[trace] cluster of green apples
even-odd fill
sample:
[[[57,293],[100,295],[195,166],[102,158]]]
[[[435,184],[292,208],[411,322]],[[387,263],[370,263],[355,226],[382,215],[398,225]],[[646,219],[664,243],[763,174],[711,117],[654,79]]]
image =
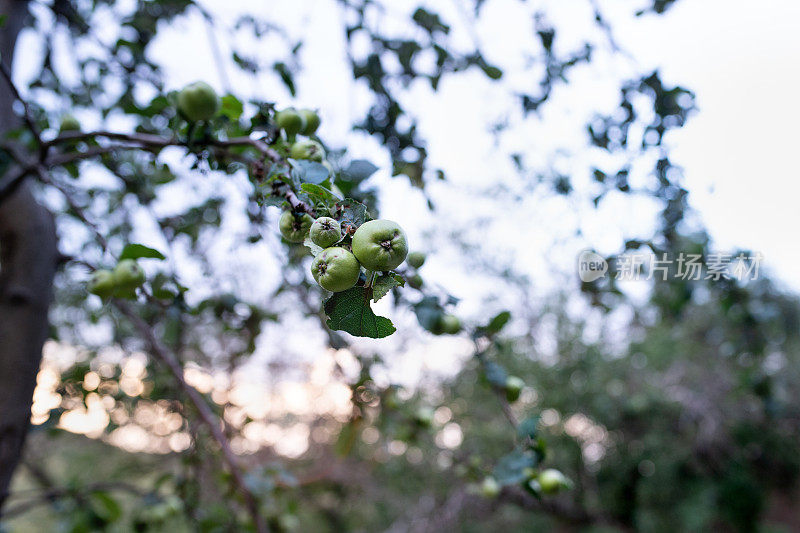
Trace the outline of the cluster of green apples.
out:
[[[323,162],[325,158],[325,151],[320,143],[312,139],[294,141],[298,134],[309,137],[315,134],[321,123],[321,119],[316,111],[309,109],[300,109],[288,108],[276,113],[275,118],[275,123],[280,130],[284,131],[288,140],[293,143],[288,154],[295,159],[305,159],[318,162]],[[177,95],[177,108],[181,116],[190,122],[209,121],[221,110],[221,99],[213,88],[205,82],[198,81],[185,86]]]
[[[94,272],[89,280],[87,288],[90,293],[97,295],[104,299],[114,296],[130,292],[144,284],[146,278],[144,272],[135,260],[129,259],[125,259],[120,261],[113,270],[101,269]]]
[[[299,109],[289,108],[275,113],[275,123],[286,135],[287,140],[292,143],[289,152],[289,156],[294,159],[307,160],[325,164],[326,153],[322,145],[314,139],[295,140],[298,134],[309,137],[315,134],[321,123],[321,119],[316,111],[309,109]]]
[[[315,220],[310,215],[283,211],[278,225],[282,235],[287,241],[295,243],[303,242],[307,237],[316,245],[323,249],[315,258],[311,266],[311,271],[314,278],[321,287],[332,292],[341,292],[354,286],[358,281],[362,266],[369,272],[384,272],[394,270],[408,257],[408,246],[405,231],[395,222],[383,219],[367,221],[358,228],[351,237],[343,231],[340,222],[330,217],[320,217]]]
[[[537,494],[548,495],[554,495],[564,490],[568,490],[572,488],[572,483],[561,471],[554,469],[545,469],[540,472],[533,469],[528,469],[526,482]],[[499,482],[493,476],[489,476],[484,479],[480,485],[480,492],[484,497],[491,498],[497,497],[500,493],[502,488]]]

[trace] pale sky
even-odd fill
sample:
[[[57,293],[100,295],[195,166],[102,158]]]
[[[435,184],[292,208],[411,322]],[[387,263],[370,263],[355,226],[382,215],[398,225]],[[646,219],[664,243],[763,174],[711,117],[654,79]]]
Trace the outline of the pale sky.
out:
[[[699,110],[685,127],[667,138],[673,162],[684,167],[691,206],[698,210],[720,252],[743,246],[763,253],[766,268],[788,286],[800,289],[794,266],[800,262],[800,250],[793,230],[800,225],[800,212],[794,204],[800,193],[794,150],[799,141],[800,103],[796,95],[800,80],[800,4],[795,0],[726,0],[680,1],[665,16],[632,17],[640,2],[632,0],[600,0],[621,44],[634,59],[599,56],[593,67],[579,67],[570,73],[570,86],[558,88],[540,121],[520,121],[518,103],[507,97],[509,88],[530,87],[531,80],[513,74],[530,37],[530,18],[519,15],[528,7],[515,0],[490,0],[473,34],[455,29],[457,43],[480,39],[488,59],[507,69],[503,84],[494,84],[474,70],[444,81],[436,94],[422,84],[412,86],[403,101],[420,119],[420,131],[428,141],[430,165],[446,170],[449,182],[432,184],[428,191],[440,209],[434,214],[428,211],[423,198],[402,178],[390,178],[388,157],[375,140],[350,131],[350,123],[362,117],[368,105],[364,88],[353,84],[345,63],[340,9],[334,0],[259,3],[243,0],[203,3],[219,17],[220,28],[228,27],[242,10],[286,23],[293,35],[306,37],[298,97],[294,100],[274,77],[264,76],[254,82],[228,64],[224,71],[237,95],[320,109],[323,120],[319,135],[333,147],[347,146],[353,157],[368,157],[383,167],[373,179],[381,188],[382,216],[400,222],[410,235],[411,247],[437,251],[422,270],[428,283],[439,284],[463,299],[456,312],[467,318],[485,319],[490,312],[517,305],[520,297],[474,275],[461,253],[446,246],[448,233],[455,231],[480,244],[484,252],[532,277],[539,294],[579,283],[573,264],[579,251],[589,246],[605,253],[616,252],[623,238],[648,234],[653,224],[653,205],[648,201],[609,197],[595,213],[582,202],[533,191],[510,210],[503,201],[483,198],[481,191],[500,182],[513,193],[528,191],[505,155],[513,150],[523,151],[533,164],[575,174],[574,185],[582,186],[581,175],[597,155],[586,150],[585,122],[595,111],[613,111],[619,100],[619,79],[659,67],[665,83],[682,85],[696,91]],[[205,26],[197,14],[178,19],[160,34],[150,56],[164,65],[171,89],[202,78],[222,90],[222,76],[215,65]],[[560,33],[556,44],[568,49],[589,32],[596,32],[587,1],[542,0]],[[425,357],[427,351],[468,353],[469,345],[421,335],[418,356],[406,358],[403,367],[409,377],[437,365],[451,369],[451,360]],[[220,269],[235,278],[247,261],[257,264],[259,279],[278,279],[279,263],[256,255],[232,259],[226,252],[229,241],[220,241]],[[270,64],[283,42],[272,40],[236,42],[239,47]],[[384,24],[385,29],[403,31],[400,15],[419,5],[417,1],[393,0]],[[456,21],[464,19],[457,0],[423,2]],[[393,312],[386,298],[377,307],[402,327],[415,328],[411,312]],[[496,147],[487,132],[488,126],[508,117],[511,126]],[[35,61],[18,61],[16,75],[22,82],[35,73]],[[30,35],[23,37],[21,57],[35,58],[37,47]],[[224,54],[230,50],[230,37],[219,29],[217,38]],[[286,341],[299,353],[307,348],[309,337]],[[361,346],[387,349],[386,341],[365,341]],[[651,167],[644,165],[631,178],[644,180]],[[215,187],[201,177],[194,181],[197,188]],[[576,227],[584,231],[582,240],[573,237]],[[480,216],[489,219],[486,225],[473,223]]]

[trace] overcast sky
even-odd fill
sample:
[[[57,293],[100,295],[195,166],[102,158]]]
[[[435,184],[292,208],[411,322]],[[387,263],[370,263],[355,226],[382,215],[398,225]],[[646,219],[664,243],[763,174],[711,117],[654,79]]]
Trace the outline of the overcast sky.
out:
[[[150,55],[164,65],[171,89],[202,78],[221,90],[230,85],[239,96],[278,101],[279,106],[296,105],[320,108],[323,121],[320,136],[333,147],[347,147],[353,157],[368,157],[384,167],[373,179],[381,188],[382,216],[399,221],[408,231],[412,248],[436,250],[423,270],[427,282],[437,283],[463,299],[457,311],[465,317],[485,318],[489,312],[516,305],[516,295],[502,292],[491,280],[477,278],[459,252],[442,245],[453,230],[481,243],[484,252],[530,276],[542,294],[564,286],[579,286],[573,260],[585,246],[612,254],[626,237],[647,236],[654,223],[654,206],[648,200],[608,199],[596,213],[585,204],[533,190],[511,209],[480,194],[486,188],[500,183],[513,193],[527,192],[527,184],[516,175],[506,154],[519,150],[542,169],[552,165],[573,177],[577,189],[594,155],[586,149],[585,122],[595,112],[615,110],[620,79],[659,68],[666,83],[683,85],[696,92],[699,110],[684,127],[667,138],[673,161],[683,167],[691,202],[722,252],[739,246],[763,252],[766,268],[791,288],[800,289],[795,267],[800,261],[800,248],[795,232],[800,223],[798,170],[794,158],[799,139],[800,103],[796,93],[800,82],[800,3],[795,0],[724,0],[680,1],[664,16],[633,17],[638,0],[600,0],[620,43],[633,57],[599,56],[592,66],[572,70],[569,86],[558,89],[540,120],[518,121],[519,104],[507,97],[510,89],[532,83],[513,74],[530,42],[530,17],[520,15],[533,4],[544,6],[559,30],[556,46],[568,50],[595,29],[589,2],[489,0],[474,33],[466,31],[458,0],[439,0],[426,2],[455,24],[454,41],[466,45],[477,37],[490,61],[502,66],[508,75],[497,85],[473,70],[444,81],[436,94],[423,84],[414,85],[403,100],[420,120],[420,131],[428,141],[430,165],[446,170],[449,182],[432,184],[428,191],[439,208],[435,214],[428,211],[424,198],[403,179],[390,178],[388,156],[375,140],[349,130],[370,104],[364,89],[353,83],[344,61],[343,20],[338,2],[331,0],[258,3],[244,0],[203,2],[218,18],[217,40],[223,53],[230,52],[232,41],[225,29],[245,10],[287,25],[294,36],[306,38],[298,98],[292,99],[278,80],[266,75],[252,81],[230,65],[216,68],[206,26],[197,14],[180,18],[160,33]],[[424,337],[418,348],[421,356],[403,360],[408,377],[437,364],[453,368],[447,358],[431,359],[424,352],[438,349],[468,353],[469,345]],[[20,47],[16,75],[23,82],[35,73],[36,44],[29,34]],[[404,31],[403,15],[420,4],[415,0],[393,0],[382,29]],[[238,40],[236,46],[268,63],[284,45],[278,40],[259,42]],[[510,118],[510,127],[497,146],[487,130],[491,124]],[[261,279],[277,279],[278,263],[270,265],[254,256]],[[392,315],[387,299],[377,306],[399,323],[415,327],[411,314]],[[221,250],[220,268],[236,275],[242,266]],[[644,180],[650,167],[641,169],[631,178]],[[302,352],[308,344],[305,336],[294,349]],[[474,225],[475,218],[487,218],[487,224]],[[494,296],[494,309],[484,299]],[[584,237],[573,238],[577,228]]]

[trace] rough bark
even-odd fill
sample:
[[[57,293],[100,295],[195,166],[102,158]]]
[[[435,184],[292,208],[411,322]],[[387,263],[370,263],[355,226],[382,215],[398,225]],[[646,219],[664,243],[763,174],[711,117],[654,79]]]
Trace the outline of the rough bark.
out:
[[[30,419],[30,409],[41,357],[42,347],[48,332],[47,312],[52,296],[52,285],[57,262],[57,250],[54,222],[51,214],[36,202],[29,183],[24,183],[0,203],[0,513],[9,487],[12,475],[20,459]],[[0,15],[7,15],[4,27],[0,31],[0,53],[4,64],[10,65],[14,53],[15,43],[27,13],[27,0],[0,0]],[[13,95],[5,81],[0,79],[0,138],[9,130],[19,126],[20,122],[13,110]]]

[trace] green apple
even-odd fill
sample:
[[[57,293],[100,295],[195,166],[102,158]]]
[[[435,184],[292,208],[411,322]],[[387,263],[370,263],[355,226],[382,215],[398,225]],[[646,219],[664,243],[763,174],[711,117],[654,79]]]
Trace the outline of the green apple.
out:
[[[426,254],[419,252],[413,252],[409,253],[406,261],[412,268],[419,269],[424,263],[426,259]]]
[[[508,376],[505,383],[505,391],[507,400],[512,403],[516,401],[519,397],[524,386],[524,381],[520,378],[516,376]]]
[[[360,266],[355,256],[349,251],[340,247],[332,247],[324,249],[312,262],[311,269],[313,277],[322,288],[332,292],[341,292],[354,286],[358,280],[360,272]]]
[[[60,133],[71,131],[81,131],[81,126],[78,120],[74,116],[70,114],[66,114],[61,118],[60,127]]]
[[[113,276],[117,287],[121,289],[133,289],[142,285],[145,281],[145,273],[135,260],[131,259],[125,259],[118,262],[113,272]]]
[[[439,321],[440,323],[440,328],[443,333],[450,334],[457,334],[461,329],[461,322],[459,318],[454,315],[450,314],[443,314]]]
[[[304,159],[322,163],[325,157],[325,151],[321,144],[316,141],[308,139],[296,142],[292,146],[290,152],[290,156],[295,159]]]
[[[405,233],[397,223],[389,220],[374,220],[363,223],[356,231],[352,239],[352,246],[353,252],[361,264],[370,271],[386,271],[394,269],[404,261],[408,252],[408,246]]]
[[[537,478],[538,483],[543,494],[555,494],[562,490],[571,488],[572,484],[570,480],[562,473],[555,469],[546,469],[539,474]]]
[[[306,124],[301,133],[307,136],[313,135],[319,127],[321,122],[320,118],[317,112],[309,109],[302,109],[298,112],[305,120]]]
[[[422,427],[428,428],[433,425],[434,417],[434,411],[429,407],[421,407],[415,412],[414,419],[417,424]]]
[[[281,233],[285,240],[292,243],[302,243],[308,234],[314,220],[310,215],[304,214],[299,217],[295,216],[291,211],[284,211],[281,216],[279,222],[279,228]]]
[[[288,108],[275,114],[275,123],[280,129],[284,130],[287,136],[294,136],[304,130],[307,126],[304,116],[299,113],[293,108]]]
[[[110,270],[102,269],[94,272],[90,278],[87,288],[90,293],[97,295],[104,299],[112,296],[116,289],[116,281],[113,274]]]
[[[188,85],[179,92],[178,99],[178,109],[189,121],[193,122],[209,120],[215,116],[221,107],[221,102],[216,92],[211,86],[204,82],[199,81]]]
[[[418,274],[415,274],[408,279],[408,283],[411,287],[415,289],[419,289],[423,286],[424,282],[423,278]]]
[[[480,486],[480,491],[483,496],[487,498],[494,498],[498,496],[501,490],[501,486],[500,485],[495,478],[490,476],[485,478],[482,482]]]
[[[297,530],[301,525],[300,520],[296,515],[292,514],[283,514],[278,517],[278,522],[281,528],[281,531],[286,531],[288,532]]]
[[[314,243],[323,248],[327,248],[337,243],[342,239],[342,235],[340,223],[331,217],[319,217],[312,225],[310,229],[309,236]]]

